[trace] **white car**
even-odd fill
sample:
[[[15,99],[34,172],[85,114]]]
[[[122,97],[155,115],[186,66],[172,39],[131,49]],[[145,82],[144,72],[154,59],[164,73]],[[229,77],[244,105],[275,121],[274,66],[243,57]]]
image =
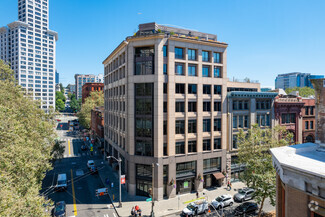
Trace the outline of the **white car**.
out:
[[[227,194],[228,195],[222,195],[218,197],[214,200],[211,203],[214,208],[219,209],[226,206],[232,206],[234,202],[234,201],[231,195]]]
[[[205,213],[209,210],[209,206],[207,201],[205,200],[200,200],[198,201],[192,202],[185,207],[182,212],[182,216],[195,216],[199,214]]]
[[[95,164],[93,160],[88,160],[87,165],[88,169],[90,169],[90,168],[95,166]]]

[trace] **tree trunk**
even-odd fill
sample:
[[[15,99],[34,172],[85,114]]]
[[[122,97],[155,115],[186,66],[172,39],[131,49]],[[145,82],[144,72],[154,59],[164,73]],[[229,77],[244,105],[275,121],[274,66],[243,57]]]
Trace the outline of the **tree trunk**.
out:
[[[261,217],[261,214],[264,203],[265,199],[265,196],[263,196],[263,198],[261,202],[261,205],[259,210],[258,217]]]

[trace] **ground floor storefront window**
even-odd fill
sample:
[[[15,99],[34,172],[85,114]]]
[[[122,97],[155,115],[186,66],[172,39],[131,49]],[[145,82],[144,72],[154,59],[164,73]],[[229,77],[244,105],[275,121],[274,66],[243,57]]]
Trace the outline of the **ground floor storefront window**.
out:
[[[148,197],[150,197],[149,192],[150,187],[151,189],[152,183],[153,182],[146,180],[137,179],[136,182],[136,195]]]
[[[152,169],[151,165],[136,164],[136,195],[149,197],[149,189],[151,189],[152,185]]]
[[[245,169],[245,165],[241,164],[238,163],[238,157],[236,156],[232,156],[231,159],[231,182],[237,182],[241,180],[241,178],[244,174]]]
[[[187,178],[180,180],[176,180],[176,190],[177,194],[182,194],[189,193],[195,190],[195,177],[191,177],[193,178]]]

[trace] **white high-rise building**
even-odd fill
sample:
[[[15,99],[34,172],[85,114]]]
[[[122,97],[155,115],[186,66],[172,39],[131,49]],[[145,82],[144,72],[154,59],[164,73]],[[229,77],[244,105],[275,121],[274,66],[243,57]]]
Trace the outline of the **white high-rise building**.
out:
[[[55,89],[56,49],[56,42],[58,39],[58,34],[55,32],[49,29],[49,0],[18,0],[18,20],[11,23],[4,27],[0,28],[0,58],[10,64],[15,73],[15,77],[23,88],[37,100],[41,100],[43,110],[48,111],[51,107],[55,108]]]

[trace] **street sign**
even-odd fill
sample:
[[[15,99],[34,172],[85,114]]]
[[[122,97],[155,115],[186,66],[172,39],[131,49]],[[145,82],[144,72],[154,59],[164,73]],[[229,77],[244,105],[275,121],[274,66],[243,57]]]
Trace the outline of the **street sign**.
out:
[[[147,200],[146,198],[146,202],[148,202],[152,201],[152,198],[148,198]]]
[[[121,175],[121,184],[125,184],[125,175]]]

